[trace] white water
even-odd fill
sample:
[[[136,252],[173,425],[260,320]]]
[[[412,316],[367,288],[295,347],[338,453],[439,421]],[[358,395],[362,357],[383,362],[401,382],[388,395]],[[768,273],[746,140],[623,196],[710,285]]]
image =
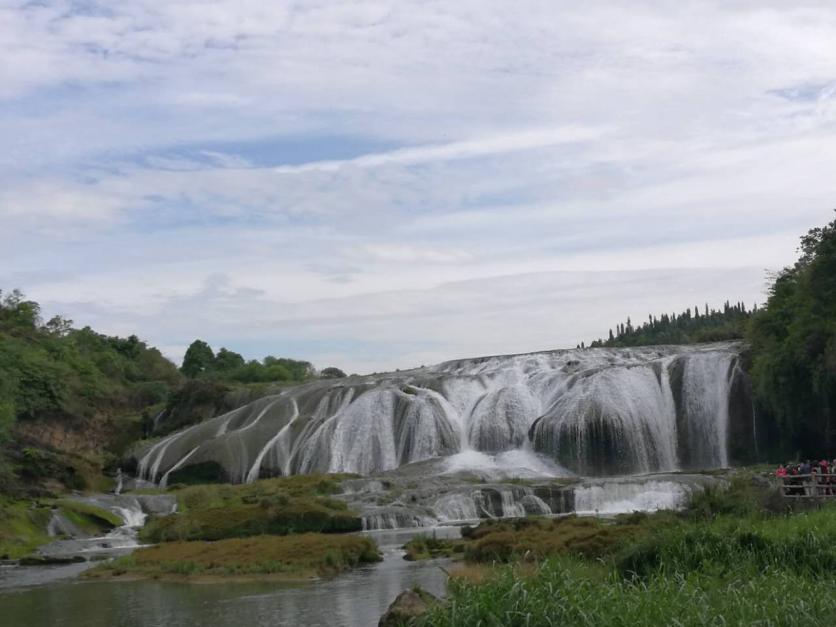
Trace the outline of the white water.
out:
[[[707,347],[656,347],[636,349],[587,349],[458,361],[406,372],[315,383],[291,389],[165,438],[147,449],[138,464],[139,478],[155,481],[193,463],[216,462],[232,482],[254,481],[267,468],[274,473],[352,472],[367,475],[438,457],[447,459],[447,472],[474,471],[501,476],[619,475],[728,466],[729,405],[734,376],[744,376],[737,366],[736,345],[714,345]]]
[[[683,483],[671,481],[646,481],[633,483],[612,481],[596,485],[578,487],[575,491],[575,509],[578,514],[609,514],[630,513],[636,511],[654,511],[666,509],[679,509],[684,506],[692,488]]]

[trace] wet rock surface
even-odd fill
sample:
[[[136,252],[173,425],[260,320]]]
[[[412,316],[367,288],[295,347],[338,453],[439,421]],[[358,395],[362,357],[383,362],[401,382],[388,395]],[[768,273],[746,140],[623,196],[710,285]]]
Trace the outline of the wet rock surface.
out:
[[[438,598],[418,586],[414,589],[402,592],[389,607],[378,623],[379,627],[400,627],[421,616],[432,607],[440,602]]]

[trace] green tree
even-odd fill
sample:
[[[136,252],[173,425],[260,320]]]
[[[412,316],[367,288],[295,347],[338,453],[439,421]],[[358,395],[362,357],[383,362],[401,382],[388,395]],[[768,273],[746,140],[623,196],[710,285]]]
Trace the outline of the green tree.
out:
[[[322,370],[320,374],[321,378],[344,378],[347,376],[344,371],[338,368],[334,367],[327,367]]]
[[[214,366],[215,356],[210,346],[202,340],[196,339],[188,348],[185,354],[181,368],[182,373],[191,378],[212,370]]]
[[[239,368],[245,364],[244,358],[239,354],[222,347],[215,357],[214,367],[217,372],[227,372]]]
[[[836,219],[824,227],[812,229],[801,238],[800,257],[794,266],[786,268],[777,275],[771,288],[767,305],[754,316],[748,335],[753,351],[752,376],[757,399],[774,437],[785,452],[800,451],[809,456],[833,455],[836,442],[836,422],[833,415],[836,407]]]

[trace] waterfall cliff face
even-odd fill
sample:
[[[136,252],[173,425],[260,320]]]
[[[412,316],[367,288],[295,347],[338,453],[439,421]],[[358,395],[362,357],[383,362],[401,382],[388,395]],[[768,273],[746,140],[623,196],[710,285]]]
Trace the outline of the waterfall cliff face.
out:
[[[736,397],[749,389],[739,362],[740,344],[725,343],[700,346],[570,350],[455,361],[410,371],[310,383],[283,391],[165,438],[145,448],[136,455],[138,477],[155,482],[172,482],[188,474],[206,479],[242,482],[270,476],[320,472],[352,472],[368,475],[433,458],[469,459],[482,453],[504,459],[536,458],[580,475],[597,476],[722,467],[739,460],[730,459],[729,434],[754,433],[754,429],[737,426],[754,418],[739,411],[752,404]],[[754,450],[754,444],[735,442],[734,450]]]

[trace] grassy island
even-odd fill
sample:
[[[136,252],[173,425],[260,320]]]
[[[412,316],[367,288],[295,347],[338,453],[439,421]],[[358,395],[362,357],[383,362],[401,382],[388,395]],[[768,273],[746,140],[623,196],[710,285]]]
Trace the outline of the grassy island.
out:
[[[336,574],[360,564],[380,561],[381,557],[374,542],[362,536],[306,533],[290,536],[276,536],[266,535],[209,542],[201,541],[164,543],[156,546],[140,549],[130,555],[100,566],[89,573],[90,578],[195,578],[268,576],[272,578],[295,581]]]
[[[362,530],[361,518],[347,508],[346,503],[330,496],[339,491],[339,482],[348,475],[300,475],[258,481],[251,484],[239,485],[226,484],[190,486],[174,490],[178,503],[178,513],[150,520],[141,533],[141,539],[150,543],[197,540],[211,541],[268,534],[279,535],[310,532],[336,533]]]

